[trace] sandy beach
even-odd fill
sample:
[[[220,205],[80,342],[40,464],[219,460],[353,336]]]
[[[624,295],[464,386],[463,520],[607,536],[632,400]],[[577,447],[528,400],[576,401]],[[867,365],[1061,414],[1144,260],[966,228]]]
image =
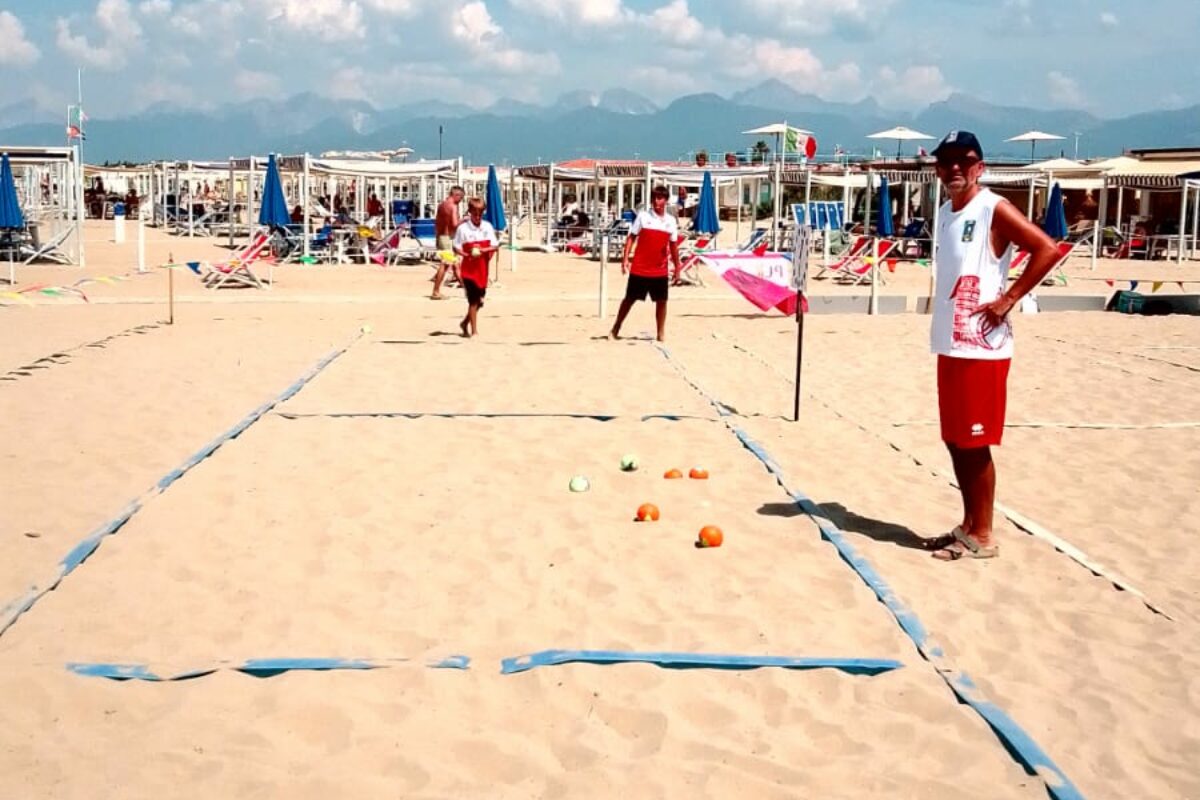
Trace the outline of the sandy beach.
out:
[[[1046,798],[1047,782],[1023,769],[980,715],[959,700],[890,613],[732,429],[764,445],[791,489],[811,497],[945,650],[944,664],[971,676],[981,695],[1008,714],[1088,798],[1200,798],[1200,560],[1192,547],[1200,505],[1200,336],[1193,317],[1068,312],[1020,315],[997,500],[1020,525],[998,514],[1000,559],[939,564],[912,543],[954,525],[960,506],[940,440],[927,316],[814,314],[807,317],[800,421],[792,422],[795,321],[758,312],[715,276],[673,293],[665,352],[650,341],[651,310],[635,307],[622,342],[602,341],[624,284],[610,267],[608,321],[597,319],[598,264],[571,256],[521,252],[514,272],[505,252],[473,341],[456,336],[463,300],[429,301],[430,267],[276,266],[273,289],[208,292],[188,270],[175,271],[175,324],[167,326],[167,270],[135,274],[130,247],[104,244],[105,226],[90,223],[89,268],[21,268],[18,285],[121,276],[85,286],[88,298],[45,296],[0,308],[1,446],[5,499],[0,520],[0,608],[53,582],[66,553],[138,498],[140,510],[0,635],[0,797],[745,797]],[[904,666],[872,677],[827,669],[665,669],[646,664],[565,664],[502,676],[500,660],[551,648],[892,659]],[[263,679],[225,669],[186,681],[115,681],[70,673],[69,662],[144,664],[160,675],[266,657],[368,658],[387,663],[371,671],[295,671]],[[1105,296],[1130,281],[1200,280],[1200,265],[1076,260],[1048,295]],[[152,488],[166,475],[342,347],[328,367],[162,491]],[[227,257],[219,242],[149,233],[148,264]],[[902,262],[881,291],[910,303],[927,291],[927,268]],[[692,542],[708,523],[725,530],[724,547],[700,551]],[[1076,547],[1095,571],[1029,531],[1030,525]],[[867,293],[825,280],[811,286],[817,298]],[[707,468],[709,480],[663,480],[664,469]],[[660,522],[632,521],[641,502],[659,505]],[[453,654],[471,657],[467,670],[429,668]],[[574,475],[590,478],[589,492],[567,491]],[[637,472],[618,470],[623,454],[639,456]]]

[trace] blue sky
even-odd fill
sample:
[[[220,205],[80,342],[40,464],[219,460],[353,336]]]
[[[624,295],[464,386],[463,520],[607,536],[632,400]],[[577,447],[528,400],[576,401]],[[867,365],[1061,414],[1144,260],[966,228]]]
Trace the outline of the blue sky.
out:
[[[913,111],[958,91],[995,103],[1051,108],[1081,108],[1106,117],[1200,103],[1200,61],[1192,50],[1200,22],[1200,1],[1148,0],[1135,4],[1101,0],[568,0],[0,0],[0,105],[33,96],[48,109],[61,110],[74,94],[76,65],[84,67],[85,95],[91,116],[116,116],[161,101],[197,107],[308,90],[335,97],[365,99],[382,108],[435,97],[480,106],[501,95],[544,103],[571,89],[629,88],[660,102],[700,90],[727,94],[773,77],[828,99],[853,101],[872,95],[887,107]]]

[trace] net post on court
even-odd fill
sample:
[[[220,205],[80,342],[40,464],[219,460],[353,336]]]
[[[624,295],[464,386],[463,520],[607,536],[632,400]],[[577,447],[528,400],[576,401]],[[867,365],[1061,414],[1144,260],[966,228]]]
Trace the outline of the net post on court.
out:
[[[796,310],[797,338],[794,395],[794,406],[793,421],[799,421],[803,341],[804,305],[812,230],[808,222],[796,224],[792,260],[791,288],[796,291]]]

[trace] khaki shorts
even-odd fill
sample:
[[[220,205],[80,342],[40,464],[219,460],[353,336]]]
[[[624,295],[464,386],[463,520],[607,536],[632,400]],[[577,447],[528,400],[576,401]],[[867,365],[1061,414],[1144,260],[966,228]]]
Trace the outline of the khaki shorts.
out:
[[[444,251],[453,251],[453,238],[445,235],[440,235],[436,237],[436,246],[439,252]]]

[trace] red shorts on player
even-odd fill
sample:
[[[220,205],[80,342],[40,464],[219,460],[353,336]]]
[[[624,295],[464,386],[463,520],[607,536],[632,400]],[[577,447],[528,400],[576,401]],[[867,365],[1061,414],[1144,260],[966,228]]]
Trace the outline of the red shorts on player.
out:
[[[938,394],[942,438],[947,444],[960,448],[984,447],[1001,444],[1005,420],[1009,359],[993,360],[958,358],[939,355],[937,372]]]

